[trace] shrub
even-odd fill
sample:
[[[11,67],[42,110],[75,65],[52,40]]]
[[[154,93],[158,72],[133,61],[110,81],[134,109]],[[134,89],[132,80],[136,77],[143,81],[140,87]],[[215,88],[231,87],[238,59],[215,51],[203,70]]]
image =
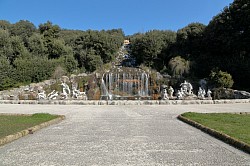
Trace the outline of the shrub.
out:
[[[217,88],[213,89],[213,98],[216,99],[233,99],[235,98],[234,93],[235,92],[231,89],[221,88]]]
[[[217,88],[230,88],[232,87],[234,82],[231,75],[229,73],[221,71],[222,70],[215,69],[211,71],[210,76],[210,81],[213,86]]]

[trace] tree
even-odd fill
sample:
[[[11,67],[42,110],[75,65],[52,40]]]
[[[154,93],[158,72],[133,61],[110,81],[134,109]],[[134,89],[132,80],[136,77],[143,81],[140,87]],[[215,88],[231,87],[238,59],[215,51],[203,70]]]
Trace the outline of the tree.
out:
[[[1,47],[0,52],[0,56],[3,56],[7,58],[12,56],[13,52],[12,46],[11,44],[10,35],[8,31],[9,30],[0,29],[0,49]]]
[[[82,51],[77,52],[76,56],[79,63],[79,67],[82,68],[86,69],[88,71],[92,72],[99,68],[103,65],[103,62],[101,56],[96,54],[96,51],[94,49],[90,48],[91,49],[80,50]]]
[[[131,54],[136,58],[138,63],[144,63],[146,66],[155,68],[159,68],[159,70],[163,68],[165,60],[168,47],[174,42],[175,42],[176,36],[175,32],[169,31],[165,31],[153,30],[143,34],[135,34],[135,35],[131,37],[131,43],[132,45],[131,50]]]
[[[45,40],[43,36],[37,33],[34,33],[28,40],[28,48],[32,55],[33,54],[35,56],[39,56],[42,57],[40,56],[44,57],[47,56],[47,47],[45,47]]]
[[[11,27],[12,26],[10,22],[5,20],[0,20],[0,29],[7,30],[9,30]]]
[[[51,75],[55,68],[55,67],[52,60],[48,60],[47,58],[41,57],[23,58],[19,57],[14,61],[16,78],[15,79],[19,82],[25,83],[38,82],[42,81],[46,79],[50,78]]]
[[[154,62],[157,58],[157,56],[161,53],[163,45],[164,44],[162,38],[161,34],[156,31],[151,31],[145,34],[145,38],[143,40],[144,48],[142,54],[145,65],[147,65],[149,67],[153,67]]]
[[[16,58],[20,57],[25,58],[30,56],[30,54],[26,47],[25,47],[23,42],[21,38],[18,36],[11,36],[10,39],[11,46],[12,50],[12,54],[8,57],[11,63],[12,64],[15,60]]]
[[[221,71],[222,70],[215,69],[211,71],[210,76],[210,80],[213,85],[217,88],[230,88],[232,87],[234,82],[231,75],[229,73]]]
[[[48,58],[53,59],[55,59],[65,55],[73,55],[73,51],[71,47],[65,45],[65,43],[63,39],[52,39],[49,41],[47,41],[46,45]]]
[[[219,67],[221,70],[230,72],[233,76],[235,80],[235,87],[238,88],[248,89],[249,87],[248,83],[250,80],[250,49],[249,45],[250,41],[250,16],[250,0],[235,0],[229,7],[225,7],[221,13],[220,13],[212,19],[207,27],[205,28],[201,53],[202,54],[201,58],[197,59],[199,67],[200,68],[202,67],[203,71],[199,73],[201,77],[207,74],[215,67]]]
[[[173,58],[169,61],[169,65],[171,72],[172,70],[172,75],[175,76],[182,77],[183,74],[188,74],[190,69],[190,61],[184,59],[179,56],[177,56]]]
[[[75,40],[84,33],[84,31],[76,30],[64,30],[62,29],[59,33],[59,38],[61,38],[66,42],[64,43],[68,46],[71,46],[73,49],[75,46]]]
[[[57,25],[53,25],[52,22],[48,21],[46,23],[42,24],[39,25],[39,29],[40,33],[44,35],[44,37],[49,39],[52,38],[57,38],[59,37],[60,27]]]
[[[48,21],[46,23],[42,24],[39,25],[39,30],[44,39],[44,44],[46,48],[47,52],[46,53],[48,56],[48,58],[53,59],[58,58],[61,56],[73,54],[73,51],[71,47],[70,46],[66,46],[65,41],[61,38],[59,38],[59,33],[61,30],[59,26],[57,25],[53,25],[52,22]]]
[[[25,45],[26,46],[28,38],[35,32],[36,32],[36,28],[34,24],[26,20],[20,20],[20,21],[12,25],[11,28],[10,33],[11,31],[11,35],[15,36],[19,36],[21,38]]]
[[[65,55],[60,57],[61,65],[65,68],[68,73],[72,73],[76,70],[78,66],[78,62],[77,61],[72,54],[70,55]]]
[[[206,26],[204,24],[198,23],[192,23],[183,28],[178,30],[177,32],[177,36],[176,47],[175,53],[180,54],[184,57],[190,59],[196,59],[196,57],[200,55],[201,42],[204,30]]]
[[[95,31],[89,30],[85,32],[83,32],[80,36],[79,35],[75,41],[73,51],[74,49],[74,55],[78,62],[80,68],[84,68],[89,71],[91,71],[95,70],[98,65],[102,65],[102,63],[108,63],[112,61],[113,60],[116,53],[121,46],[124,38],[123,33],[121,30],[101,31]]]
[[[90,50],[87,54],[87,63],[85,63],[85,67],[88,71],[92,72],[96,70],[97,69],[98,69],[103,65],[102,58],[98,55],[96,55],[94,50]]]
[[[8,59],[4,56],[0,56],[0,91],[8,88],[13,87],[13,86],[15,83],[15,81],[13,79],[13,68],[10,63]]]

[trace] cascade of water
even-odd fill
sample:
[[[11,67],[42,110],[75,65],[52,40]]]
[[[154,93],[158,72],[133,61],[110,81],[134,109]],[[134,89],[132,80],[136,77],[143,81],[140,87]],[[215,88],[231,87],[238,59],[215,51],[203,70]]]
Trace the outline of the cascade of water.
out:
[[[113,81],[112,77],[113,73],[109,73],[109,94],[112,94],[112,88],[113,86],[112,87]]]
[[[145,85],[145,96],[146,96],[150,95],[148,93],[148,74],[145,73],[146,78]]]
[[[101,86],[102,94],[106,96],[108,96],[108,91],[104,81],[104,74],[101,81]]]
[[[117,73],[116,76],[116,89],[118,94],[119,94],[119,90],[120,92],[119,87],[119,73]]]
[[[142,73],[138,73],[139,87],[138,89],[140,93],[139,95],[140,95],[141,97],[142,93],[141,89],[142,87],[141,74]]]
[[[141,76],[141,95],[144,96],[145,96],[144,87],[144,73],[142,73]]]
[[[126,85],[125,78],[126,77],[125,73],[123,73],[122,84],[123,93],[124,93],[126,89],[125,88],[125,83]]]
[[[126,86],[125,91],[126,97],[128,95],[129,85],[128,79],[129,77],[129,73],[128,73],[126,75],[125,73],[125,78]]]
[[[133,95],[132,92],[133,80],[130,72],[128,75],[128,93],[129,95]]]
[[[101,82],[101,88],[102,96],[111,96],[109,95],[116,96],[136,96],[134,95],[143,96],[148,96],[149,94],[149,76],[146,72],[138,70],[134,69],[136,70],[124,71],[116,71],[110,72],[103,74],[103,76]]]
[[[109,87],[107,86],[109,86],[108,81],[108,73],[105,74],[105,80],[106,78],[105,85],[108,92]]]
[[[126,78],[127,86],[127,91],[126,92],[128,96],[130,93],[130,73],[128,73]]]

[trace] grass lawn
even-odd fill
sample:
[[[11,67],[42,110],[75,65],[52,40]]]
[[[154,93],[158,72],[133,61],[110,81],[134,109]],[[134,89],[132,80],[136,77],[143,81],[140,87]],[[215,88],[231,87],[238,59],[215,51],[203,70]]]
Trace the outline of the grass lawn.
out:
[[[250,146],[250,114],[240,114],[220,113],[191,113],[190,112],[182,114],[182,116],[192,120],[203,125],[216,130],[220,132],[224,133],[234,138],[246,143]]]
[[[8,135],[12,134],[34,126],[50,120],[54,119],[58,117],[57,115],[52,115],[44,113],[37,113],[39,114],[34,114],[31,116],[10,115],[0,115],[0,138],[4,137]]]

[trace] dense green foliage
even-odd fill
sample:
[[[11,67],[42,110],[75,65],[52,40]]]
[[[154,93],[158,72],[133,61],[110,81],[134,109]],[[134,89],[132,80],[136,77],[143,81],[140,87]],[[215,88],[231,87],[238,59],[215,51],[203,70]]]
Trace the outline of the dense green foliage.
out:
[[[37,113],[30,116],[11,115],[0,115],[0,138],[7,136],[11,134],[14,134],[21,131],[42,123],[54,119],[58,117],[57,115],[53,115],[45,113]]]
[[[210,73],[215,68],[227,73],[220,73],[224,80],[217,86],[231,87],[234,81],[233,88],[249,90],[250,74],[250,0],[235,0],[229,7],[225,7],[222,12],[213,18],[207,26],[200,23],[192,23],[180,29],[176,32],[167,30],[152,30],[145,33],[137,33],[131,36],[125,37],[131,41],[130,53],[136,58],[138,65],[146,66],[179,79],[186,79],[186,77],[195,80],[211,77]],[[22,20],[14,24],[8,22],[0,19],[0,90],[15,86],[23,83],[38,82],[49,78],[57,73],[56,69],[60,68],[60,73],[92,72],[113,61],[125,38],[123,31],[119,29],[97,31],[91,30],[85,31],[61,29],[58,25],[54,25],[49,21],[40,25],[37,29],[31,22]],[[216,77],[218,83],[218,77]]]
[[[82,68],[86,69],[88,71],[94,71],[104,63],[106,63],[111,62],[114,58],[114,56],[123,43],[124,37],[123,31],[119,29],[115,30],[101,31],[91,31],[89,30],[84,33],[83,33],[77,37],[76,38],[73,44],[73,47],[75,52],[75,56],[79,63],[79,67]]]
[[[214,86],[214,87],[219,88],[230,88],[232,87],[234,82],[231,75],[229,73],[221,71],[222,70],[217,71],[219,70],[212,70],[210,74],[210,78],[211,82]]]
[[[94,31],[90,30],[86,31],[70,30],[63,30],[57,25],[53,25],[50,21],[39,25],[38,29],[29,21],[22,20],[14,24],[9,23],[8,21],[0,20],[0,90],[6,89],[23,84],[27,84],[33,82],[39,82],[51,78],[59,78],[54,75],[58,73],[60,68],[60,73],[67,74],[83,72],[91,72],[102,66],[102,64],[111,62],[114,58],[116,53],[123,43],[124,37],[124,32],[120,29],[116,29],[105,31]]]
[[[166,62],[165,58],[166,59],[170,58],[168,54],[166,54],[166,51],[170,48],[171,44],[175,42],[176,40],[176,33],[172,31],[164,31],[154,30],[148,32],[144,34],[136,34],[130,37],[131,43],[132,43],[131,48],[131,54],[137,59],[138,63],[143,63],[147,66],[150,67],[155,68],[159,70],[163,68]]]
[[[207,75],[213,68],[217,67],[223,71],[230,73],[235,81],[235,88],[247,88],[250,80],[250,49],[249,45],[250,41],[250,0],[235,0],[229,7],[225,7],[223,11],[219,14],[213,18],[213,19],[206,28],[203,33],[201,54],[201,58],[199,58],[200,65],[201,71],[196,73],[200,76]]]
[[[240,140],[250,145],[250,127],[249,129],[250,123],[250,114],[240,114],[220,113],[205,113],[207,114],[199,113],[194,113],[188,112],[181,115],[196,122],[213,129],[217,131],[221,132],[239,140]]]
[[[151,31],[144,34],[136,34],[130,37],[132,43],[131,52],[135,55],[139,62],[163,72],[174,75],[179,72],[179,74],[184,73],[185,69],[189,69],[189,73],[188,77],[193,77],[193,79],[200,78],[208,78],[212,69],[217,68],[222,71],[230,73],[234,81],[234,88],[249,90],[250,74],[250,16],[250,0],[235,0],[229,7],[225,7],[222,12],[213,18],[207,26],[199,23],[192,23],[181,29],[176,32],[168,33],[161,31]],[[187,63],[184,63],[184,59]]]
[[[171,70],[173,76],[181,77],[184,74],[188,74],[189,72],[190,67],[190,63],[191,62],[187,61],[179,56],[177,56],[173,58],[169,61],[169,66]]]

